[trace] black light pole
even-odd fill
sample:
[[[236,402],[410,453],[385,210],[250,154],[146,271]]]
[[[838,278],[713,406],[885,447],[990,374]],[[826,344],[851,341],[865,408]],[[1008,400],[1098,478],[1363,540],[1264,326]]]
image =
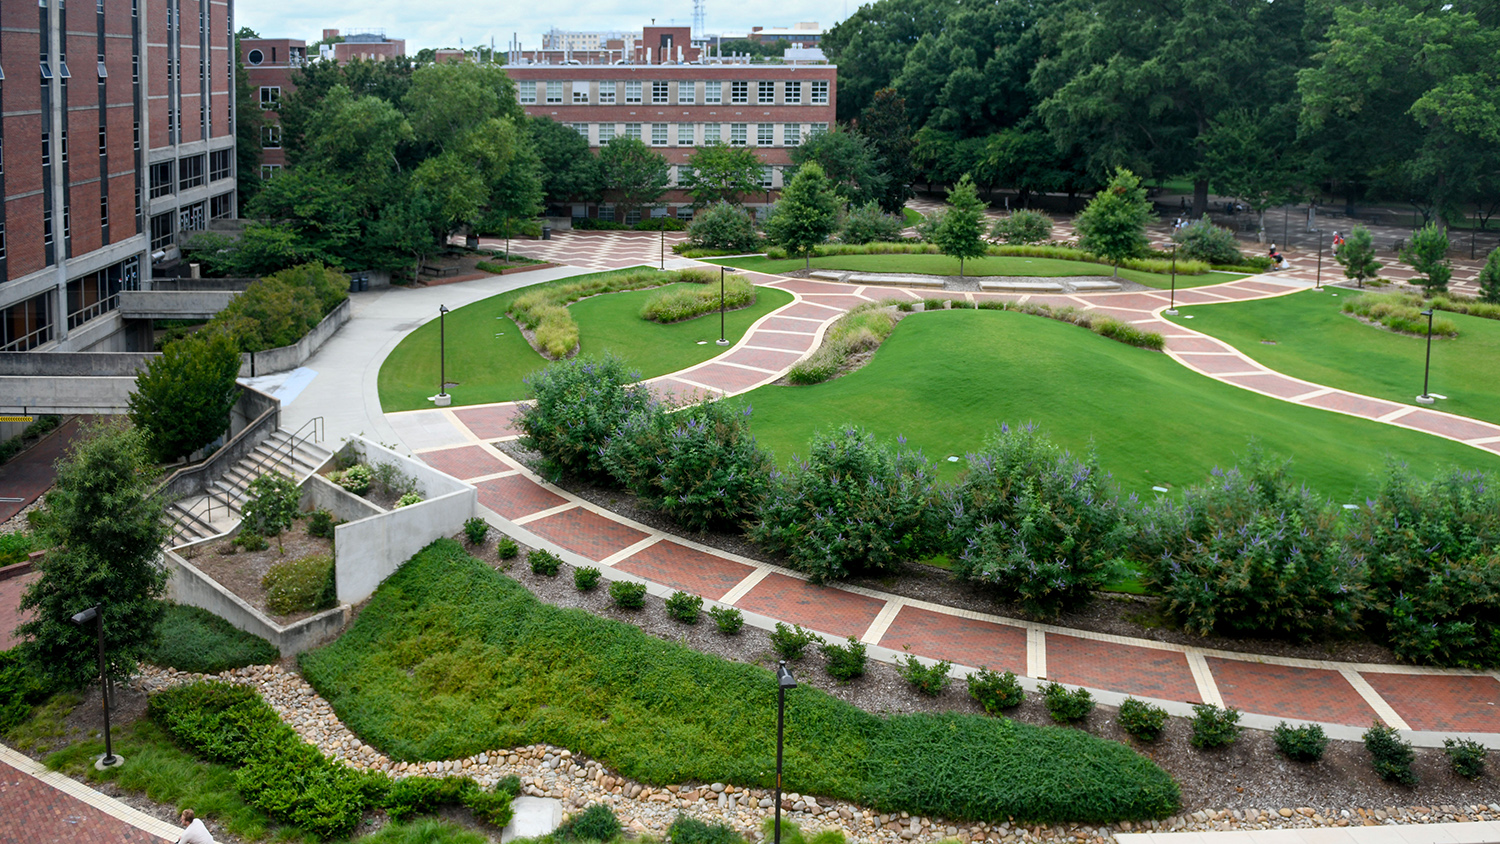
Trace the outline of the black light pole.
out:
[[[440,303],[440,388],[436,402],[440,406],[447,406],[449,397],[446,391],[445,358],[445,315],[450,310]]]
[[[1426,359],[1424,367],[1424,385],[1422,394],[1416,398],[1417,402],[1424,404],[1433,404],[1435,400],[1429,393],[1428,387],[1430,368],[1432,329],[1434,310],[1430,306],[1426,311],[1421,312],[1428,320]]]
[[[1175,307],[1175,261],[1177,246],[1174,240],[1172,244],[1171,284],[1170,301],[1169,307],[1165,312],[1166,315],[1175,316],[1179,313]]]
[[[721,337],[715,342],[720,346],[726,346],[730,344],[725,335],[725,283],[724,279],[726,270],[725,266],[721,265]]]
[[[664,267],[665,258],[665,228],[663,223],[663,228],[661,229],[660,240],[660,267],[664,272],[665,266]]]
[[[796,681],[786,667],[786,660],[780,660],[777,671],[778,691],[778,721],[775,798],[774,844],[780,844],[780,825],[782,794],[782,781],[785,693],[790,688],[796,688]]]
[[[1321,289],[1321,265],[1323,245],[1323,234],[1319,230],[1319,239],[1317,265],[1317,273],[1315,285],[1315,289]]]
[[[96,768],[101,770],[121,764],[123,759],[112,754],[112,745],[109,706],[109,692],[104,653],[104,645],[102,629],[102,614],[100,608],[97,604],[71,617],[71,621],[81,629],[93,621],[97,631],[97,648],[101,685],[101,693],[103,708],[106,752],[96,763]]]

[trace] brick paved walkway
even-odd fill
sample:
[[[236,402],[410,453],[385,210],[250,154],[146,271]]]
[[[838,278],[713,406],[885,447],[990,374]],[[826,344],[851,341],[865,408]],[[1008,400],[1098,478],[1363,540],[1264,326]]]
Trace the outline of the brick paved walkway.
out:
[[[801,574],[709,548],[628,520],[546,483],[495,446],[519,435],[511,425],[515,403],[388,414],[387,419],[404,440],[410,434],[419,457],[476,485],[491,521],[524,541],[552,549],[574,563],[601,566],[609,577],[643,578],[661,595],[678,588],[745,611],[753,623],[796,622],[831,638],[857,637],[876,658],[892,659],[905,650],[927,659],[949,659],[960,673],[982,666],[1016,671],[1034,688],[1043,678],[1091,688],[1104,703],[1117,703],[1127,695],[1153,699],[1175,714],[1190,714],[1193,702],[1238,706],[1248,726],[1268,728],[1281,720],[1321,722],[1334,738],[1355,738],[1376,717],[1405,731],[1419,745],[1436,746],[1445,735],[1468,732],[1500,748],[1500,674],[1403,666],[1349,664],[1245,655],[1067,629],[935,605],[859,588],[809,585]],[[1164,335],[1169,356],[1196,372],[1271,397],[1431,433],[1500,454],[1500,426],[1412,405],[1401,405],[1304,382],[1264,368],[1225,344],[1160,317],[1171,296],[1162,291],[1018,297],[1099,311]],[[757,322],[734,347],[716,359],[647,382],[662,393],[702,397],[738,394],[772,381],[817,344],[829,324],[858,302],[900,297],[921,300],[932,293],[751,274],[754,283],[787,289],[796,300]],[[1180,305],[1244,301],[1293,293],[1312,285],[1296,260],[1292,270],[1177,292]],[[966,299],[1018,298],[1001,294],[954,293]]]
[[[164,841],[176,842],[181,829],[142,813],[60,774],[48,770],[24,756],[0,745],[0,844],[159,844]]]
[[[0,651],[7,650],[20,642],[13,634],[13,629],[24,620],[19,611],[20,598],[28,586],[41,575],[34,573],[29,573],[0,581]]]
[[[55,477],[54,465],[78,435],[81,426],[92,417],[74,417],[37,444],[0,467],[0,498],[17,498],[19,501],[0,501],[0,523],[6,522],[35,500],[51,486]]]

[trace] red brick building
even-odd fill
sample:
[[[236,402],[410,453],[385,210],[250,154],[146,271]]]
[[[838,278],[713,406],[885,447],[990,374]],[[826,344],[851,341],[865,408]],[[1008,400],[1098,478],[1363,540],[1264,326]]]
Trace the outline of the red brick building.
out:
[[[240,40],[241,57],[252,92],[263,110],[263,121],[260,142],[262,154],[261,178],[269,178],[286,165],[279,121],[279,108],[282,98],[295,90],[293,75],[307,64],[306,42],[295,39],[258,38]]]
[[[671,185],[679,184],[695,147],[719,141],[753,148],[764,164],[763,195],[748,197],[747,207],[760,208],[775,202],[793,149],[812,133],[830,129],[835,121],[836,69],[833,65],[731,62],[702,57],[690,46],[687,27],[646,27],[634,53],[635,62],[622,64],[512,63],[505,70],[518,86],[521,105],[529,115],[544,115],[576,129],[596,151],[615,136],[636,137],[663,154],[671,165]],[[682,190],[670,190],[653,214],[691,217],[690,198]],[[574,205],[569,210],[572,217],[593,216],[614,219],[614,207],[608,203]]]
[[[322,53],[322,58],[335,60],[342,64],[357,58],[368,60],[382,60],[405,56],[405,39],[387,39],[383,30],[356,30],[343,36],[344,40],[324,47]],[[323,29],[323,41],[341,36],[339,29]]]
[[[0,3],[0,124],[0,338],[0,352],[47,348],[62,350],[123,350],[130,344],[116,309],[119,290],[137,285],[148,274],[153,252],[171,258],[184,235],[205,228],[209,219],[234,215],[233,61],[229,50],[233,29],[232,7],[221,0],[105,0],[68,6],[58,0]]]

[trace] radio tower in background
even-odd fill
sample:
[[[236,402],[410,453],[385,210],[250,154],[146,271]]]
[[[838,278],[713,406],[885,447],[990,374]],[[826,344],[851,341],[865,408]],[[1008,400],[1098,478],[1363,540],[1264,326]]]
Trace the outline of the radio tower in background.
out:
[[[705,31],[706,0],[693,0],[693,30],[692,35],[700,38],[704,37]]]

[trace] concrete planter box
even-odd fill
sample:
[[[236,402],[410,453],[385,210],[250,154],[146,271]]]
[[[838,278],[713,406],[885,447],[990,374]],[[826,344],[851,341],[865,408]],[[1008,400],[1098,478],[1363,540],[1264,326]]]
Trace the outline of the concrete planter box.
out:
[[[243,353],[239,377],[251,377],[294,369],[302,365],[309,358],[351,318],[351,302],[347,298],[341,303],[295,344],[254,353]]]

